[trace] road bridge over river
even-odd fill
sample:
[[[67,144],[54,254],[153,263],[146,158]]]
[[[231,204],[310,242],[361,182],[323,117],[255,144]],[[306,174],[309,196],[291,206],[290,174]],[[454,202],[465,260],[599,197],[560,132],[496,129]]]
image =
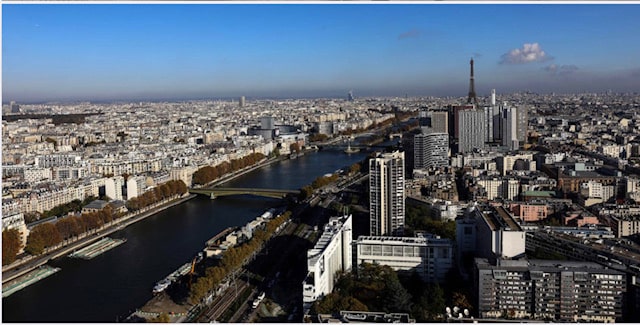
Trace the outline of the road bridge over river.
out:
[[[275,189],[253,188],[239,188],[219,187],[210,188],[190,189],[189,192],[193,194],[207,195],[213,199],[217,197],[223,196],[242,195],[252,195],[279,199],[284,198],[288,195],[297,195],[301,192],[298,190]]]

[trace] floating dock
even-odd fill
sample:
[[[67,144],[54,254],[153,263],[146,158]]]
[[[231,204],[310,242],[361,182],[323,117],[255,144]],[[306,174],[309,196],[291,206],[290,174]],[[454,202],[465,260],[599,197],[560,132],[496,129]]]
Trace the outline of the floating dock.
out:
[[[205,244],[207,247],[217,245],[224,241],[224,238],[234,230],[235,230],[235,227],[228,227],[213,237],[208,240]]]
[[[163,279],[156,284],[153,289],[153,293],[159,293],[165,290],[170,285],[178,279],[183,276],[190,272],[192,263],[191,262],[181,265],[177,270],[173,272]]]
[[[61,270],[60,268],[57,268],[46,265],[44,265],[26,274],[8,282],[2,286],[2,298],[6,297],[20,290],[45,278]]]
[[[113,239],[106,237],[92,244],[69,255],[69,257],[78,258],[88,260],[93,258],[97,256],[126,242],[126,239]]]

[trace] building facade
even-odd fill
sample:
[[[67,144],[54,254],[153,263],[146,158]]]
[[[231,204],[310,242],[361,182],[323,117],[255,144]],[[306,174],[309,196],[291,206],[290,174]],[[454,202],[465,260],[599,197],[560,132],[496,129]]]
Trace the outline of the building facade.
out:
[[[447,133],[431,133],[427,134],[419,134],[414,137],[414,168],[419,169],[440,168],[449,166],[449,160],[448,156],[449,146],[449,137]]]
[[[476,208],[473,214],[476,219],[477,235],[477,249],[476,256],[488,258],[511,258],[523,256],[526,250],[525,243],[525,233],[512,216],[504,207],[500,206],[495,207],[481,208]]]
[[[307,276],[303,282],[303,307],[306,314],[314,302],[333,290],[337,273],[350,270],[352,266],[352,250],[351,246],[352,238],[352,215],[347,216],[331,218],[324,228],[324,230],[320,238],[313,249],[307,251],[307,266],[308,272]]]
[[[518,130],[517,107],[508,107],[503,109],[502,116],[502,145],[506,147],[510,150],[517,150],[519,146],[518,134]]]
[[[375,159],[371,159],[369,168],[370,200],[370,235],[376,236],[400,235],[403,233],[405,213],[405,179],[404,152],[396,151],[395,152],[379,154]]]
[[[479,317],[521,319],[526,318],[539,320],[569,322],[611,322],[620,321],[622,317],[623,297],[627,289],[626,278],[623,272],[605,268],[595,263],[546,260],[498,260],[492,264],[486,259],[475,259],[474,290]]]
[[[485,147],[486,121],[484,110],[461,110],[459,113],[459,134],[458,153],[466,153],[471,152],[475,149],[482,149]]]
[[[374,263],[388,266],[396,271],[417,272],[426,282],[433,283],[439,283],[445,280],[446,275],[453,266],[453,241],[429,234],[424,234],[413,237],[360,236],[355,242],[356,248],[356,256],[357,264],[368,263]]]

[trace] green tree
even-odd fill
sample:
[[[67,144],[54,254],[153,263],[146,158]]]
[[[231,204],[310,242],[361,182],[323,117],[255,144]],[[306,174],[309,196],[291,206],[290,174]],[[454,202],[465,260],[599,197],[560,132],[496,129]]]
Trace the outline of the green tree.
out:
[[[7,229],[2,232],[2,265],[7,265],[13,263],[16,259],[18,253],[22,247],[21,234],[17,229]]]
[[[397,279],[397,276],[396,279],[390,281],[386,283],[386,287],[384,291],[384,306],[387,312],[410,312],[412,304],[411,301],[411,295],[407,291]]]
[[[437,284],[430,288],[426,293],[426,297],[428,302],[427,310],[430,316],[431,320],[436,320],[442,315],[445,308],[445,301],[444,292],[440,286]]]
[[[340,294],[333,292],[325,296],[320,300],[315,302],[312,306],[312,311],[316,314],[322,314],[333,313],[335,310],[339,300],[340,300]]]

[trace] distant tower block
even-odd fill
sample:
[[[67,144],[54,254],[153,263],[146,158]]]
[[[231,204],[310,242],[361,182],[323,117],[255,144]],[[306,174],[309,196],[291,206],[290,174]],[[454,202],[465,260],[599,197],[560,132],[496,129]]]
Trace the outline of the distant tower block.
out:
[[[494,89],[492,89],[491,94],[491,106],[495,106],[496,104],[496,90]]]
[[[470,63],[470,81],[468,99],[467,103],[469,104],[473,104],[477,105],[478,103],[475,90],[474,81],[474,63],[473,58],[471,58]]]
[[[354,101],[353,91],[351,91],[353,90],[349,91],[348,96],[348,101]]]
[[[271,116],[265,116],[260,118],[261,129],[266,130],[270,130],[275,129],[275,122],[273,117]]]
[[[15,101],[11,101],[10,104],[11,113],[20,113],[20,107]]]
[[[239,99],[239,107],[244,107],[245,105],[245,96],[241,96]]]

